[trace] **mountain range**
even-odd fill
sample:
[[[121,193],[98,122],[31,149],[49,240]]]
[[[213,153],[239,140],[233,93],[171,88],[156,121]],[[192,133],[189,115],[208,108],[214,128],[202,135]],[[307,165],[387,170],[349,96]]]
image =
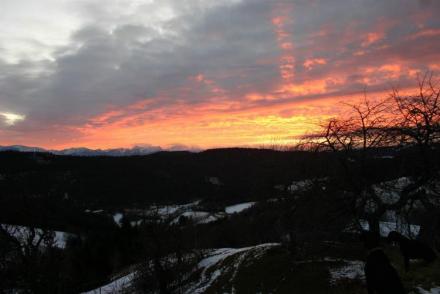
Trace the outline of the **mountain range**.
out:
[[[46,153],[50,153],[58,155],[83,156],[111,156],[115,157],[126,156],[135,156],[146,155],[162,151],[188,151],[197,152],[201,149],[187,147],[180,145],[175,145],[165,149],[159,146],[154,146],[150,145],[144,146],[137,146],[130,148],[99,149],[91,149],[83,147],[63,149],[64,150],[54,150],[46,149],[38,147],[33,147],[18,145],[14,145],[10,146],[0,146],[0,151],[32,152]]]

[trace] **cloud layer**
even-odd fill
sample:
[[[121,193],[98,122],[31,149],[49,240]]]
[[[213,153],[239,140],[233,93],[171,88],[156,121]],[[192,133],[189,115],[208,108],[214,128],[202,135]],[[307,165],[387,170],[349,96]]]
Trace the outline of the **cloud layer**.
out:
[[[387,1],[366,0],[348,1],[305,0],[281,1],[251,0],[191,1],[164,0],[100,1],[46,0],[37,2],[4,0],[4,18],[0,20],[0,97],[0,113],[13,114],[20,118],[11,123],[11,116],[0,115],[0,144],[20,144],[37,145],[49,148],[61,148],[81,145],[94,148],[121,147],[139,144],[171,145],[177,143],[204,147],[267,143],[276,139],[292,137],[313,127],[311,122],[339,111],[335,101],[349,99],[366,89],[372,94],[382,94],[395,84],[403,88],[412,86],[418,73],[440,70],[440,21],[437,16],[440,11],[440,1],[391,0]]]

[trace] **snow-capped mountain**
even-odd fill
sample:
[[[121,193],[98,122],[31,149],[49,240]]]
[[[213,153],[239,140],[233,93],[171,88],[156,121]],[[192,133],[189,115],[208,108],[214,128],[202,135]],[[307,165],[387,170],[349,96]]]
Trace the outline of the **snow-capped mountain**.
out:
[[[129,148],[105,149],[100,149],[76,148],[71,148],[58,151],[50,150],[49,152],[59,155],[86,156],[126,156],[147,155],[164,150],[160,147],[156,146],[151,146],[145,147],[135,146],[137,147]]]
[[[146,155],[154,153],[161,151],[175,151],[175,148],[164,149],[158,146],[136,146],[132,148],[101,149],[76,148],[72,148],[61,150],[49,150],[37,147],[32,147],[17,145],[11,146],[0,146],[0,151],[6,151],[29,152],[41,152],[50,153],[58,155],[83,156],[115,156],[113,157],[122,156],[133,156]],[[186,150],[193,151],[197,151],[194,149],[187,148]]]
[[[0,151],[8,151],[27,152],[48,152],[48,151],[42,148],[36,147],[31,147],[19,145],[14,145],[12,146],[0,146]]]

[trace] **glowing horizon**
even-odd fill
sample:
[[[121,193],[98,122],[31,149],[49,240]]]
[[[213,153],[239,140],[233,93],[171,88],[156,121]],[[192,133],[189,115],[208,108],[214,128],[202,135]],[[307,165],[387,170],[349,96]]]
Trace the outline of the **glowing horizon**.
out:
[[[78,147],[101,149],[150,145],[166,147],[176,145],[203,148],[288,144],[294,142],[294,138],[315,129],[318,122],[342,112],[339,101],[352,101],[363,95],[364,90],[372,97],[386,97],[393,85],[407,91],[415,86],[417,76],[428,71],[440,72],[440,21],[436,16],[440,9],[439,1],[392,0],[371,5],[370,0],[364,0],[348,4],[342,0],[331,2],[322,0],[306,1],[224,0],[215,2],[192,0],[184,2],[170,0],[162,1],[140,0],[128,1],[126,5],[117,0],[112,0],[104,7],[97,0],[73,1],[44,0],[45,5],[33,4],[27,8],[24,1],[6,0],[5,9],[7,17],[0,22],[5,29],[1,31],[0,66],[0,145],[24,145],[55,149]],[[20,20],[25,22],[26,30],[16,25]],[[46,9],[52,13],[47,17]]]

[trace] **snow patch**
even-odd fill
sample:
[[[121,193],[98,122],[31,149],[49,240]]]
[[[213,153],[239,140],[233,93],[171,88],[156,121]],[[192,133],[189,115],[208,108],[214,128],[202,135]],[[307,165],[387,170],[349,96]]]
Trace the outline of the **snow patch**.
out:
[[[322,190],[326,190],[326,186],[324,185],[327,181],[329,179],[325,177],[323,178],[318,178],[308,179],[297,181],[293,181],[287,188],[287,189],[290,193],[301,192],[306,192],[312,189],[314,185],[319,185]]]
[[[417,287],[418,292],[421,294],[440,294],[440,287],[436,287],[429,289],[431,290],[426,290],[421,287]]]
[[[121,221],[123,217],[123,214],[121,213],[117,213],[113,215],[113,219],[115,223],[119,226],[123,225],[122,224]]]
[[[247,203],[243,203],[230,206],[226,207],[225,210],[226,213],[229,214],[239,213],[245,210],[250,208],[256,204],[256,202],[245,202]]]
[[[196,224],[205,224],[216,221],[220,219],[225,217],[225,215],[221,213],[215,213],[213,214],[208,212],[200,211],[188,211],[183,213],[172,221],[171,224],[179,224],[181,217],[189,219]]]
[[[200,200],[194,202],[186,204],[180,205],[176,205],[156,206],[152,206],[146,211],[147,215],[158,215],[163,217],[167,217],[182,211],[186,211],[199,204]]]
[[[303,192],[309,190],[313,185],[313,181],[309,179],[305,179],[307,180],[296,181],[292,182],[292,184],[288,186],[288,191],[292,193],[295,192]]]
[[[329,269],[330,273],[330,282],[331,284],[335,284],[340,280],[348,279],[353,280],[364,280],[365,278],[364,267],[364,263],[360,261],[356,261],[344,260],[344,265],[338,267],[332,268]]]
[[[373,189],[376,195],[378,195],[382,202],[386,204],[392,204],[398,201],[403,190],[413,182],[410,178],[406,177],[402,177],[389,181],[383,182],[379,184],[373,185]]]
[[[83,294],[102,294],[119,293],[125,290],[132,285],[131,284],[131,283],[134,278],[135,274],[136,273],[131,273],[127,275],[117,279],[113,281],[108,284],[96,289],[86,292],[81,293]]]
[[[395,222],[385,222],[381,221],[379,224],[380,234],[383,237],[387,237],[390,232],[392,231],[396,231],[405,236],[405,237],[412,238],[418,235],[420,230],[420,226],[419,225],[407,224]],[[367,221],[365,220],[361,220],[360,223],[363,229],[364,230],[369,231],[369,225]]]
[[[210,184],[218,186],[224,185],[223,184],[218,177],[208,177],[207,180]]]

